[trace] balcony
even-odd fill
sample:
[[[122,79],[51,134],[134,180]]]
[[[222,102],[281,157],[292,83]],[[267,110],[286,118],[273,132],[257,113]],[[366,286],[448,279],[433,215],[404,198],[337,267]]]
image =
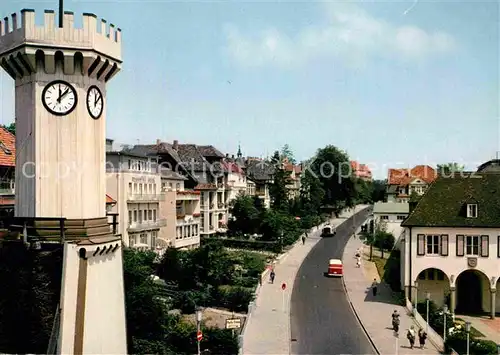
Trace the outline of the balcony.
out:
[[[200,192],[198,191],[191,191],[185,190],[183,191],[177,191],[176,196],[176,200],[199,200],[200,198]]]
[[[199,245],[200,243],[200,236],[198,235],[196,236],[192,236],[174,240],[174,244],[175,248],[190,247],[188,246]]]
[[[178,226],[189,225],[200,224],[200,217],[194,217],[194,215],[179,215],[177,216],[176,225]]]
[[[166,220],[167,219],[158,219],[160,220],[152,221],[145,221],[132,223],[128,226],[127,231],[130,232],[138,232],[146,230],[159,229],[157,228],[163,227],[167,225]]]
[[[13,180],[0,180],[0,195],[14,195],[15,193],[15,181]]]
[[[265,191],[261,191],[257,190],[256,192],[255,190],[255,195],[259,197],[265,198],[267,195]]]
[[[128,203],[129,202],[153,202],[164,201],[165,197],[165,194],[129,194],[127,198]]]

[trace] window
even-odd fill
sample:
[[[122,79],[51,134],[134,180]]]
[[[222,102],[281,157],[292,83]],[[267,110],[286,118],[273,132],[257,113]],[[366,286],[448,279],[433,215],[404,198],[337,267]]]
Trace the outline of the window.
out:
[[[381,220],[388,220],[389,218],[390,217],[386,215],[382,215],[381,218]]]
[[[135,183],[133,184],[134,188],[133,186],[133,192],[136,193],[137,193],[137,183]]]
[[[151,210],[149,210],[148,215],[149,219],[148,217],[149,220],[153,220],[153,211]]]
[[[465,236],[465,243],[466,255],[479,255],[480,245],[480,237],[478,236]]]
[[[137,222],[138,218],[137,214],[137,210],[134,210],[133,213],[133,222]]]
[[[142,244],[146,244],[147,246],[147,234],[145,233],[141,233],[140,238],[140,243]]]
[[[136,235],[134,234],[130,235],[129,236],[129,246],[132,247],[136,244]]]
[[[151,234],[151,245],[152,249],[155,249],[156,248],[157,232],[158,231],[153,231]]]
[[[477,218],[478,208],[477,209],[477,204],[468,204],[467,207],[467,217],[470,218]]]
[[[133,190],[132,186],[133,188],[133,186],[131,182],[128,184],[128,190],[129,194],[132,194]]]
[[[147,221],[148,217],[148,210],[144,210],[144,220]]]
[[[130,225],[132,221],[132,213],[133,213],[130,209],[128,212],[128,224]]]
[[[156,221],[157,219],[157,210],[155,210],[157,209],[153,210],[153,220]]]
[[[440,253],[440,235],[427,235],[426,238],[426,254],[435,255],[439,255]]]
[[[178,182],[176,185],[176,189],[179,190],[180,189],[180,185]]]
[[[405,218],[406,217],[402,215],[398,215],[397,218],[397,220],[404,220]]]

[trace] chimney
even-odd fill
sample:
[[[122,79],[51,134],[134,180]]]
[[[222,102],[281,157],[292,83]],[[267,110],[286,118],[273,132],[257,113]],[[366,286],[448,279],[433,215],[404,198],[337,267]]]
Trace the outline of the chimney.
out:
[[[160,145],[161,144],[161,140],[159,139],[156,140],[156,145]]]
[[[227,152],[226,154],[226,158],[229,158],[229,154]]]
[[[173,143],[172,147],[173,147],[174,150],[177,150],[178,148],[178,140],[174,140]]]
[[[234,157],[234,153],[232,156],[232,159],[234,159],[235,155]]]

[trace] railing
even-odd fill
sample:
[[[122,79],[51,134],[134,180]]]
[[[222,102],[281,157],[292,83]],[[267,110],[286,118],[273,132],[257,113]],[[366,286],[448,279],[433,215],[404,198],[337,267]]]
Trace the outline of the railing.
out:
[[[47,353],[49,355],[55,355],[57,352],[57,346],[60,330],[60,306],[58,303],[54,317],[53,324],[48,346]]]
[[[164,194],[158,193],[160,194],[129,194],[128,197],[128,201],[163,201],[165,198],[165,194]]]
[[[160,220],[152,221],[145,221],[138,223],[131,223],[128,227],[128,231],[137,231],[149,229],[158,228],[163,227],[167,225],[167,223],[166,219],[158,219]]]

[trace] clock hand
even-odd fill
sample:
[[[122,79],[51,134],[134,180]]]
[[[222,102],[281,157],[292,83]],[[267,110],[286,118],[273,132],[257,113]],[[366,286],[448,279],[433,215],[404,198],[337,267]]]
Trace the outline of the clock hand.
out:
[[[94,105],[95,107],[99,101],[100,101],[101,97],[97,95],[96,94]]]
[[[58,88],[58,97],[57,102],[60,103],[62,98],[62,94],[61,85],[59,85]]]
[[[59,100],[60,103],[60,100],[66,96],[69,92],[69,88],[67,88],[62,95]]]

